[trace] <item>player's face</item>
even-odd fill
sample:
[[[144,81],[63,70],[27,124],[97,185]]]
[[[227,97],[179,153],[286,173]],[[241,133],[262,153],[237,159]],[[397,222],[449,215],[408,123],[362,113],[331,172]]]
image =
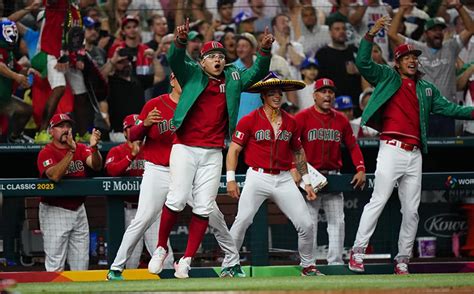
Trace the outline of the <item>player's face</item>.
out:
[[[404,56],[403,56],[396,61],[396,65],[402,77],[406,77],[411,78],[415,76],[417,72],[418,68],[418,57],[414,54],[408,54]]]
[[[203,56],[201,63],[201,65],[206,72],[211,75],[217,77],[221,75],[224,69],[225,63],[225,55],[222,53],[217,51],[213,51]]]
[[[53,139],[54,140],[62,144],[67,144],[67,139],[68,133],[72,131],[72,125],[68,122],[63,122],[55,126],[50,129],[50,133]]]
[[[314,92],[313,97],[315,104],[316,109],[322,112],[329,112],[332,107],[335,97],[335,92],[330,88],[324,88]]]
[[[262,94],[263,99],[265,105],[270,106],[270,107],[276,109],[281,107],[283,94],[281,89],[269,89],[271,90],[264,91]]]

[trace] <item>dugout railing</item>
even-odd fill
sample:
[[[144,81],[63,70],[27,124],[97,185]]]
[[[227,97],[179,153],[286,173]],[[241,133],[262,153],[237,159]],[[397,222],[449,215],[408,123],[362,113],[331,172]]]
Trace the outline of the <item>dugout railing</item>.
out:
[[[65,180],[58,183],[54,183],[48,180],[33,178],[11,179],[0,179],[0,191],[5,198],[37,196],[50,197],[69,195],[67,196],[106,196],[107,222],[108,259],[110,263],[114,257],[120,243],[124,230],[124,205],[122,196],[138,194],[141,178],[119,178],[98,177],[89,179]],[[439,240],[439,246],[449,247],[452,234],[457,233],[465,234],[467,229],[466,217],[459,204],[469,202],[474,196],[474,172],[447,172],[442,173],[423,173],[422,191],[442,191],[444,196],[428,193],[423,196],[419,211],[420,215],[419,235],[437,236]],[[367,184],[364,192],[355,192],[350,184],[352,174],[328,175],[329,183],[323,191],[332,192],[344,191],[347,202],[352,200],[353,209],[357,198],[357,209],[351,212],[346,204],[346,229],[346,243],[353,238],[363,206],[368,200],[373,187],[373,174],[367,174]],[[251,265],[269,265],[269,256],[268,205],[264,203],[257,214],[247,236],[250,241],[247,245],[251,252]],[[400,221],[399,205],[395,190],[377,228],[388,247],[384,248],[392,253],[396,252],[398,232]],[[226,181],[223,175],[219,189],[220,197],[226,197]],[[245,175],[237,175],[238,186],[243,187],[245,179]]]

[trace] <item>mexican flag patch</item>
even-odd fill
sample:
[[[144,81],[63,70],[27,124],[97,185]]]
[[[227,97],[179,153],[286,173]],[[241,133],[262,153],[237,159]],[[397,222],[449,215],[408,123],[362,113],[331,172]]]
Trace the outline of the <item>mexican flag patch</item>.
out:
[[[244,133],[237,131],[235,133],[235,137],[241,140],[244,138]]]
[[[50,159],[43,161],[43,166],[46,167],[50,165],[51,163],[52,165],[52,160]]]

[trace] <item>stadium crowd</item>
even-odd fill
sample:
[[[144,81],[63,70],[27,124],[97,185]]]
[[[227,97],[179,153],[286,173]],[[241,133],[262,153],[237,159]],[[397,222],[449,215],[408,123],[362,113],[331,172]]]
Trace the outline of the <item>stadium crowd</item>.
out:
[[[454,1],[450,0],[420,1],[403,0],[387,3],[377,0],[288,0],[284,1],[240,0],[181,0],[177,1],[125,0],[108,1],[94,0],[36,0],[12,1],[2,0],[0,4],[3,36],[0,43],[0,79],[2,83],[0,110],[0,133],[2,142],[47,144],[52,139],[46,129],[54,113],[69,113],[76,122],[74,130],[76,142],[88,142],[93,127],[103,130],[102,141],[125,142],[122,130],[122,121],[128,115],[140,112],[147,100],[169,91],[170,68],[166,54],[171,43],[175,26],[189,17],[191,29],[187,51],[190,58],[197,60],[203,43],[212,40],[220,41],[227,50],[226,63],[234,63],[240,68],[250,68],[256,57],[257,43],[267,25],[275,36],[272,51],[271,70],[283,79],[303,80],[307,86],[302,90],[285,93],[285,108],[294,114],[313,104],[312,92],[314,81],[320,78],[331,78],[337,86],[335,109],[343,111],[351,121],[354,133],[358,137],[377,136],[376,131],[360,127],[360,115],[372,92],[371,85],[361,77],[354,63],[360,39],[379,17],[389,14],[393,19],[391,28],[376,35],[372,56],[377,63],[392,64],[394,47],[404,42],[414,44],[425,52],[420,62],[424,78],[438,86],[444,96],[459,104],[472,105],[473,46],[471,41],[474,0]],[[432,116],[430,136],[473,135],[474,131],[473,123]],[[254,99],[259,94],[242,93],[238,119],[262,105],[260,99]]]

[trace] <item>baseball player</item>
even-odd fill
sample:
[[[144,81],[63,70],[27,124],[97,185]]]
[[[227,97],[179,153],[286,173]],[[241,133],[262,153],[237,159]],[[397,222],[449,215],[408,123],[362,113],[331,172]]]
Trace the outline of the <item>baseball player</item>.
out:
[[[40,226],[43,237],[45,256],[45,266],[47,271],[64,271],[66,258],[71,270],[87,270],[89,261],[89,229],[86,211],[84,206],[85,196],[75,197],[54,197],[42,198],[39,207],[39,218]],[[66,114],[55,114],[50,121],[48,129],[52,138],[52,142],[46,145],[39,153],[37,163],[40,177],[46,177],[55,183],[64,178],[81,178],[86,177],[85,165],[98,172],[102,166],[102,159],[97,145],[100,141],[101,133],[97,130],[93,129],[89,147],[83,144],[75,142],[72,135],[72,119]]]
[[[312,253],[314,232],[309,212],[304,199],[295,184],[289,171],[292,163],[292,156],[294,156],[296,167],[303,177],[307,194],[307,199],[311,201],[317,198],[311,185],[307,169],[305,154],[298,136],[297,124],[293,117],[281,109],[283,91],[294,91],[306,87],[303,81],[281,80],[272,73],[250,88],[249,92],[260,92],[264,105],[245,116],[239,121],[227,154],[226,164],[227,170],[227,191],[232,198],[239,198],[237,215],[230,231],[238,249],[242,246],[247,228],[250,226],[256,213],[263,202],[268,199],[274,201],[282,211],[291,221],[297,230],[299,239],[298,244],[301,261],[301,275],[306,276],[322,275],[315,267]],[[244,159],[249,168],[246,174],[246,181],[241,196],[235,180],[235,172],[240,152],[245,149]]]
[[[142,140],[130,141],[130,129],[138,119],[138,114],[133,114],[125,117],[123,121],[123,132],[127,142],[114,147],[108,153],[105,164],[105,169],[108,175],[113,176],[142,176],[143,174],[145,163],[144,153],[142,151]],[[131,251],[122,250],[127,246],[121,246],[114,262],[114,267],[126,259],[121,255],[125,252],[128,257],[126,264],[126,269],[131,269],[138,268],[140,258],[143,248],[143,240],[150,255],[152,255],[157,243],[158,239],[157,233],[159,228],[159,223],[158,214],[155,214],[153,223],[147,228],[145,232],[141,234],[134,248],[126,248]],[[140,216],[145,208],[141,204],[141,214],[137,218],[138,202],[138,196],[126,197],[125,218],[125,226],[128,228],[133,220],[136,223],[140,223]],[[170,254],[165,263],[166,268],[173,268],[173,254]],[[108,280],[116,280],[119,275],[113,272],[108,275]],[[124,235],[122,243],[127,243],[132,230]],[[147,206],[151,203],[145,203]]]
[[[426,154],[427,146],[428,117],[430,112],[459,119],[473,119],[474,113],[474,107],[463,107],[450,102],[440,94],[439,90],[432,84],[422,79],[418,67],[418,56],[422,53],[412,45],[406,44],[399,45],[394,51],[395,67],[376,64],[371,58],[371,52],[374,36],[389,24],[391,18],[383,17],[378,20],[361,41],[356,60],[356,64],[361,74],[370,84],[375,85],[375,89],[363,113],[361,122],[362,126],[366,124],[381,132],[379,150],[375,175],[374,190],[369,203],[364,207],[356,237],[350,256],[349,267],[352,271],[363,272],[364,268],[363,260],[366,247],[375,229],[378,218],[391,195],[395,184],[399,183],[398,194],[401,204],[402,220],[398,244],[398,253],[395,258],[395,274],[408,274],[408,264],[417,230],[419,218],[417,210],[420,202],[422,171],[422,157],[421,150]]]
[[[140,192],[137,213],[124,235],[120,248],[107,276],[107,280],[123,280],[122,271],[135,246],[150,225],[157,228],[153,229],[154,239],[158,239],[158,231],[160,216],[169,188],[170,181],[169,160],[172,145],[175,135],[171,121],[181,94],[181,89],[173,74],[170,74],[172,93],[162,95],[147,102],[138,118],[135,126],[131,127],[127,133],[129,140],[144,141],[140,152],[145,160],[143,177]],[[219,245],[225,254],[221,276],[246,276],[240,266],[240,257],[228,229],[223,215],[214,201],[214,210],[209,216],[209,224],[212,228]],[[164,256],[164,267],[168,268],[173,262],[173,253],[168,239],[167,243],[169,250]],[[150,273],[159,274],[154,269],[149,267]],[[152,252],[156,247],[158,241],[154,241]]]
[[[201,60],[199,64],[186,58],[186,46],[189,29],[189,19],[185,24],[177,27],[177,37],[168,52],[168,59],[173,72],[183,88],[182,97],[177,106],[172,122],[177,131],[170,157],[170,188],[163,211],[160,225],[158,246],[149,264],[149,270],[160,273],[167,250],[166,241],[177,219],[179,212],[183,210],[191,194],[193,199],[193,213],[189,227],[189,236],[185,254],[175,266],[175,278],[188,278],[191,261],[200,245],[209,222],[209,216],[214,209],[214,205],[219,186],[223,160],[222,150],[227,133],[232,133],[236,123],[241,92],[263,77],[268,70],[270,61],[270,50],[273,38],[266,28],[258,55],[253,67],[243,71],[232,65],[225,66],[225,50],[219,42],[211,41],[204,44],[201,50]]]
[[[344,144],[349,151],[354,165],[357,171],[351,182],[355,187],[363,188],[366,180],[364,160],[361,151],[353,134],[349,121],[344,114],[332,108],[336,89],[333,81],[323,77],[314,83],[314,106],[309,107],[298,113],[296,117],[300,133],[300,137],[308,162],[321,173],[325,175],[339,174],[342,165],[341,144]],[[338,265],[343,264],[342,255],[345,234],[344,209],[344,200],[343,193],[325,193],[319,192],[316,201],[307,201],[314,229],[313,255],[316,259],[318,219],[320,207],[324,209],[327,220],[327,229],[329,240],[329,247],[327,259],[329,265]]]

